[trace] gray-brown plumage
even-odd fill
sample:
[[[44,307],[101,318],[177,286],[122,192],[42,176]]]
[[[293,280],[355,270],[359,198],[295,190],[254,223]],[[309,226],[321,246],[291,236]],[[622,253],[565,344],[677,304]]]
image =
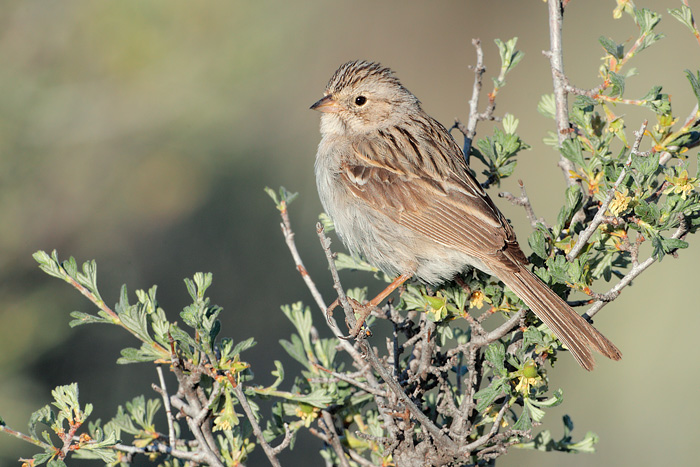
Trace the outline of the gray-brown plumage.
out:
[[[338,234],[349,249],[362,255],[371,263],[391,275],[410,273],[425,283],[436,284],[448,280],[471,266],[496,276],[520,297],[569,349],[579,364],[589,371],[594,367],[593,348],[609,358],[619,360],[622,354],[614,345],[573,310],[527,268],[527,260],[519,246],[511,226],[468,170],[460,148],[445,127],[424,112],[417,98],[401,84],[389,69],[373,62],[353,61],[342,65],[335,73],[326,87],[325,96],[311,107],[322,112],[321,125],[322,140],[319,145],[315,167],[319,195],[325,210],[333,220]]]

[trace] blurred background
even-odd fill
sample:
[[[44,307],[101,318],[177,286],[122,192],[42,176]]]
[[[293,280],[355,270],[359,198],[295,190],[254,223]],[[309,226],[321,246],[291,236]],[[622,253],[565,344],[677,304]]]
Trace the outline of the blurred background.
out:
[[[481,37],[486,55],[485,93],[500,65],[493,39],[519,37],[518,47],[527,54],[497,98],[497,115],[508,111],[520,119],[520,134],[533,148],[522,154],[515,176],[490,192],[515,189],[518,177],[524,181],[538,216],[555,219],[564,185],[555,153],[541,142],[554,123],[535,112],[540,96],[551,91],[551,74],[541,51],[548,48],[547,5],[540,1],[298,1],[294,2],[80,1],[53,2],[5,0],[0,18],[0,390],[0,414],[12,428],[25,430],[30,413],[50,401],[50,388],[78,381],[82,400],[95,403],[95,417],[110,419],[119,404],[141,394],[156,398],[149,385],[157,378],[150,365],[117,366],[118,350],[137,343],[119,330],[96,326],[68,328],[70,310],[94,311],[89,303],[66,284],[40,273],[30,255],[35,251],[57,249],[61,258],[97,259],[101,292],[109,305],[116,302],[121,283],[131,292],[158,284],[160,301],[172,320],[189,301],[182,279],[202,270],[213,272],[212,301],[224,307],[223,334],[241,340],[254,335],[259,345],[245,354],[261,384],[272,382],[273,358],[286,361],[288,379],[299,366],[289,362],[278,342],[292,331],[278,307],[299,300],[312,304],[280,235],[278,212],[262,188],[284,186],[301,194],[290,210],[301,255],[328,302],[334,296],[314,227],[320,208],[313,175],[319,116],[307,108],[321,96],[326,82],[339,64],[356,57],[376,60],[392,67],[429,113],[449,127],[456,117],[466,120],[473,76],[468,67],[476,61],[471,39]],[[561,416],[568,412],[575,422],[575,438],[593,429],[601,438],[596,455],[567,455],[511,450],[498,465],[690,465],[696,459],[698,362],[696,339],[700,310],[690,291],[697,288],[698,240],[690,237],[691,248],[654,266],[596,317],[596,325],[622,349],[625,358],[617,364],[600,359],[597,371],[585,374],[567,355],[550,377],[551,387],[564,389],[565,404],[549,412],[545,424],[558,440],[562,433]],[[665,11],[682,5],[679,0],[638,1],[637,7],[651,7],[665,16],[659,28],[667,37],[633,61],[641,75],[627,80],[627,97],[640,97],[656,83],[673,96],[674,113],[684,120],[695,102],[682,70],[698,68],[700,48],[691,34]],[[603,34],[621,43],[637,36],[630,17],[612,20],[613,0],[571,1],[564,26],[566,72],[577,87],[597,86],[597,72],[603,52],[597,38]],[[303,437],[296,450],[283,456],[283,465],[321,465],[317,440]],[[0,464],[8,465],[35,452],[31,446],[0,435]],[[496,202],[511,220],[523,240],[530,230],[524,213],[501,200]],[[618,107],[632,132],[649,114]],[[344,285],[374,284],[369,274],[345,272]],[[481,123],[479,136],[489,135],[493,126]],[[258,452],[248,465],[267,465]]]

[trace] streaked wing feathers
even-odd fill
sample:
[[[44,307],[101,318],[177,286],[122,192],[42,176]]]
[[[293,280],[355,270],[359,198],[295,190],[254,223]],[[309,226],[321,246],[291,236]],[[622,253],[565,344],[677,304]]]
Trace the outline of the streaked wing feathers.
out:
[[[512,263],[511,258],[528,263],[518,245],[512,228],[462,164],[452,162],[450,171],[440,175],[433,172],[430,177],[422,176],[411,170],[406,160],[387,148],[392,144],[371,140],[364,140],[362,144],[354,146],[356,158],[343,164],[341,174],[351,192],[374,209],[387,215],[401,225],[422,234],[438,243],[479,259],[488,264],[496,261],[500,267],[518,269]],[[447,157],[443,154],[434,154],[437,147],[428,148],[414,143],[423,160]]]

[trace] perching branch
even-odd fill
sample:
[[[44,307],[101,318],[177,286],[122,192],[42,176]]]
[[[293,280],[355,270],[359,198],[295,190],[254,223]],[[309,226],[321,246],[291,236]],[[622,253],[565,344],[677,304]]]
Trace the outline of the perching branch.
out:
[[[361,351],[364,357],[408,410],[434,438],[440,445],[452,452],[457,452],[458,446],[433,423],[414,403],[405,393],[391,374],[377,356],[374,351],[368,343],[366,339],[360,338],[358,342]],[[354,315],[354,311],[347,299],[339,280],[332,253],[330,251],[330,241],[319,224],[317,230],[322,243],[323,248],[326,255],[334,282],[334,286],[339,295],[339,298],[345,310],[346,315]]]

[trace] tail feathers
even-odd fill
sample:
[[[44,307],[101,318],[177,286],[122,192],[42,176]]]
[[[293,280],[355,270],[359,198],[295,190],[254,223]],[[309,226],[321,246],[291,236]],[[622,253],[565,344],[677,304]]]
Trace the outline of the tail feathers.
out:
[[[577,313],[528,269],[521,267],[516,271],[500,271],[496,274],[507,286],[513,290],[568,348],[579,364],[588,371],[592,370],[595,366],[595,362],[591,348],[613,360],[620,360],[623,356],[617,347]]]

